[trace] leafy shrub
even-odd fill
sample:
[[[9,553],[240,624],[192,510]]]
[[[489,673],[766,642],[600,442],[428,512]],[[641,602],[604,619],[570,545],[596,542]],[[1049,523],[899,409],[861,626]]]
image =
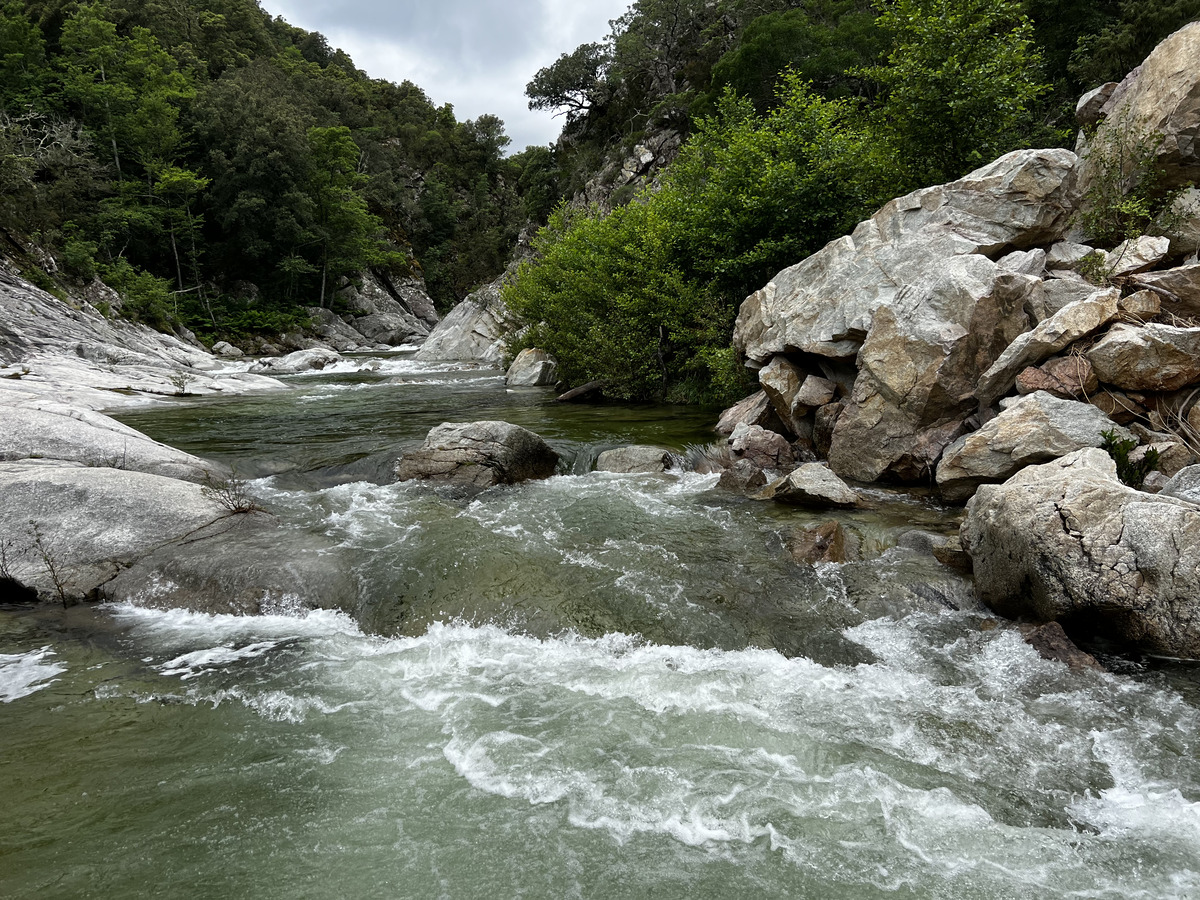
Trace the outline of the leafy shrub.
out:
[[[1149,473],[1157,469],[1159,460],[1159,452],[1154,449],[1147,450],[1141,459],[1135,462],[1130,460],[1130,454],[1138,445],[1138,441],[1121,439],[1115,431],[1108,430],[1101,433],[1103,440],[1101,447],[1111,456],[1116,465],[1118,478],[1127,486],[1140,489]]]

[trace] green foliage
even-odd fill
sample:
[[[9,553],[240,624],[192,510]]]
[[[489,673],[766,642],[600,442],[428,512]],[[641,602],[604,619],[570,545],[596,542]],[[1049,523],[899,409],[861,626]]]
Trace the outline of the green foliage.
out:
[[[1040,76],[1041,55],[1033,40],[1033,28],[1017,0],[883,0],[879,24],[893,35],[894,43],[887,64],[862,70],[861,74],[878,82],[887,92],[877,115],[877,130],[889,139],[913,186],[950,181],[1022,144],[1022,137],[1029,126],[1034,101],[1049,89]]]
[[[1160,41],[1190,21],[1200,18],[1200,0],[1122,0],[1118,3],[1110,0],[1096,5],[1108,13],[1104,26],[1080,35],[1068,66],[1080,85],[1093,86],[1107,81],[1120,80],[1146,57]]]
[[[735,47],[721,57],[713,68],[712,89],[729,87],[750,100],[761,113],[775,103],[777,80],[786,69],[813,84],[814,90],[828,98],[862,95],[868,83],[849,74],[853,70],[871,66],[887,48],[887,35],[876,25],[877,11],[865,0],[815,0],[800,7],[763,15],[751,21]]]
[[[570,53],[563,53],[556,62],[539,70],[527,86],[525,91],[531,110],[554,110],[571,118],[584,113],[595,104],[602,89],[604,72],[611,61],[610,50],[601,44],[585,43]]]
[[[1084,155],[1089,162],[1092,175],[1076,220],[1092,242],[1110,248],[1126,240],[1150,233],[1161,234],[1169,232],[1177,223],[1171,210],[1180,192],[1163,190],[1162,175],[1155,161],[1162,136],[1148,137],[1127,122],[1116,122],[1090,136]]]
[[[880,180],[867,136],[853,125],[851,104],[823,101],[794,75],[786,78],[778,107],[763,118],[756,115],[751,104],[728,93],[715,116],[704,121],[665,178],[661,190],[648,192],[610,213],[557,211],[535,241],[538,257],[524,265],[504,296],[519,325],[529,325],[522,346],[539,346],[558,358],[564,380],[575,384],[602,378],[611,397],[729,401],[743,395],[747,382],[728,345],[740,301],[777,270],[814,251],[858,219],[874,201]]]
[[[99,270],[102,280],[116,291],[122,298],[121,314],[126,317],[161,331],[170,331],[179,320],[169,281],[137,269],[124,258],[119,258],[110,264],[101,266]]]
[[[96,261],[95,256],[100,246],[95,242],[71,238],[65,242],[59,254],[59,261],[63,269],[67,274],[84,281],[90,281],[97,275]]]
[[[1108,430],[1101,433],[1103,439],[1101,448],[1105,450],[1115,462],[1118,476],[1121,482],[1130,487],[1140,489],[1149,473],[1157,469],[1159,460],[1159,452],[1154,449],[1147,450],[1139,461],[1134,462],[1129,458],[1132,451],[1138,447],[1138,441],[1123,439],[1113,430]]]

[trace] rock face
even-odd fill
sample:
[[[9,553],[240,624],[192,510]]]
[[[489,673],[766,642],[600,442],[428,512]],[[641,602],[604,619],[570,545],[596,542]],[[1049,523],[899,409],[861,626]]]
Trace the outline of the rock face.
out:
[[[394,297],[376,275],[368,273],[362,277],[359,284],[346,287],[337,295],[349,312],[347,324],[364,336],[367,344],[399,345],[425,337],[429,333],[432,322],[420,317]],[[415,289],[415,284],[410,291],[416,306],[424,313],[432,314],[432,303],[424,293]]]
[[[1138,327],[1117,324],[1086,354],[1101,381],[1124,390],[1143,391],[1172,391],[1200,381],[1200,328],[1180,328],[1153,323]]]
[[[764,364],[780,353],[803,352],[837,358],[851,358],[857,353],[870,328],[876,310],[890,306],[904,286],[924,278],[932,265],[965,254],[993,254],[1050,242],[1061,236],[1077,198],[1076,177],[1077,156],[1066,150],[1015,151],[951,184],[923,189],[892,201],[848,236],[836,240],[806,260],[780,273],[764,288],[748,298],[740,310],[734,336],[735,347],[750,360]]]
[[[511,484],[527,480],[547,478],[554,474],[559,455],[539,436],[518,426],[496,420],[460,424],[446,423],[432,429],[421,447],[402,456],[396,466],[396,479],[403,481],[416,479],[470,488],[484,488],[501,484]]]
[[[937,468],[936,479],[942,495],[952,502],[965,501],[980,484],[1002,482],[1026,466],[1046,462],[1084,448],[1100,446],[1103,440],[1101,432],[1111,430],[1124,439],[1135,439],[1133,435],[1113,422],[1098,409],[1090,404],[1061,399],[1040,391],[1007,403],[1004,411],[978,431],[960,438],[948,448]]]
[[[0,461],[52,460],[151,474],[193,482],[202,483],[219,472],[219,467],[179,450],[157,442],[103,414],[47,402],[27,401],[19,405],[0,407]]]
[[[558,367],[556,361],[544,351],[534,348],[527,348],[519,353],[510,366],[506,374],[506,383],[510,386],[553,386],[557,381]]]
[[[1103,108],[1106,119],[1097,132],[1093,144],[1102,143],[1118,130],[1140,137],[1161,136],[1154,159],[1155,166],[1162,172],[1165,188],[1180,187],[1195,180],[1200,162],[1200,147],[1196,144],[1200,130],[1200,83],[1196,78],[1195,60],[1200,57],[1200,25],[1192,22],[1159,44],[1139,69],[1123,82]],[[1085,170],[1085,178],[1091,178],[1090,164]]]
[[[0,263],[0,377],[0,404],[46,401],[97,410],[144,402],[147,396],[172,396],[182,393],[205,395],[281,389],[285,386],[273,378],[227,371],[226,365],[202,349],[172,335],[165,335],[123,320],[106,318],[84,303],[77,310],[9,272]]]
[[[1069,630],[1094,628],[1147,651],[1200,659],[1200,515],[1200,506],[1163,495],[1149,495],[1126,487],[1117,480],[1113,461],[1102,451],[1088,448],[1046,464],[1025,469],[1003,485],[981,487],[969,504],[960,537],[974,561],[976,593],[989,607],[1010,618],[1026,617],[1038,622],[1060,621]]]
[[[976,380],[1029,324],[1023,305],[1038,281],[1032,277],[1005,272],[985,257],[974,254],[950,258],[932,266],[932,272],[899,293],[890,307],[880,308],[858,358],[860,370],[851,401],[836,423],[829,455],[831,467],[843,476],[868,483],[882,478],[913,481],[932,470],[944,447],[959,434],[962,421],[974,407]]]
[[[503,324],[508,314],[500,296],[500,287],[503,282],[503,277],[497,281],[475,292],[462,301],[434,328],[416,355],[421,360],[473,361],[489,365],[499,365],[504,355]]]
[[[54,598],[58,592],[42,554],[35,546],[35,526],[56,569],[66,596],[73,601],[91,594],[125,565],[168,542],[183,537],[221,518],[225,512],[197,485],[152,474],[47,461],[0,463],[0,535],[16,540],[23,551],[13,573],[23,583],[36,587],[43,597]]]
[[[605,451],[599,455],[596,465],[596,471],[623,474],[655,474],[665,472],[671,465],[671,452],[658,447],[638,445]]]

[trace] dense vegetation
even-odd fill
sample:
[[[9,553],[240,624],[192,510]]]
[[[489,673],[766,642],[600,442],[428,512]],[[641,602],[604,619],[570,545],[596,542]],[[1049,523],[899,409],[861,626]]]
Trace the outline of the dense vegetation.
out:
[[[604,44],[586,44],[535,75],[527,89],[531,107],[559,110],[566,120],[555,154],[538,160],[539,177],[572,195],[609,159],[666,129],[690,136],[677,159],[657,184],[607,214],[599,208],[558,210],[535,242],[540,254],[504,294],[524,331],[523,345],[537,343],[556,354],[567,380],[605,379],[612,396],[729,400],[744,387],[727,345],[740,301],[777,271],[824,245],[891,196],[958,177],[1014,148],[1072,142],[1074,101],[1085,89],[1126,74],[1165,36],[1200,14],[1200,0],[798,0],[637,0]]]
[[[504,125],[492,115],[460,123],[449,106],[436,107],[417,86],[370,79],[322,38],[267,15],[254,0],[6,0],[0,10],[0,222],[12,252],[29,241],[54,253],[68,277],[85,281],[98,274],[125,297],[124,312],[162,328],[180,320],[205,336],[281,330],[303,316],[303,307],[330,304],[336,289],[369,268],[399,276],[422,273],[436,302],[444,309],[502,270],[526,216],[522,200],[523,156],[506,159]],[[27,273],[53,287],[31,264]]]

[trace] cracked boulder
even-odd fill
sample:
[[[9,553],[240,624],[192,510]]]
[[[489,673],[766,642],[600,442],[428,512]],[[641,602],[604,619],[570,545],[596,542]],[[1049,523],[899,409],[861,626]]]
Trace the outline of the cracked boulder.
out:
[[[889,202],[869,219],[859,224],[851,235],[840,238],[798,264],[784,270],[742,304],[735,328],[734,347],[754,363],[765,364],[776,354],[802,352],[830,358],[852,359],[864,342],[877,310],[890,308],[906,286],[924,278],[932,266],[954,257],[978,254],[989,256],[1060,240],[1077,200],[1075,153],[1065,150],[1027,150],[1012,152],[952,183],[920,190]]]
[[[1000,615],[1042,623],[1057,621],[1070,633],[1098,633],[1134,649],[1192,659],[1200,658],[1200,506],[1174,497],[1146,494],[1119,483],[1113,461],[1100,449],[1084,449],[1049,463],[1024,469],[1002,485],[983,485],[969,503],[960,538],[974,562],[975,589],[980,599]]]
[[[471,423],[445,423],[432,429],[420,447],[403,455],[395,466],[398,481],[417,480],[478,489],[553,476],[559,456],[540,436],[519,426],[499,421],[479,421]]]
[[[1030,324],[1024,310],[1025,300],[1040,282],[1034,277],[1004,271],[984,256],[971,255],[944,260],[898,296],[892,307],[878,309],[869,335],[858,356],[859,374],[852,394],[833,431],[828,461],[837,474],[862,482],[882,480],[913,482],[928,476],[946,446],[961,434],[963,422],[977,406],[975,391],[978,378]]]
[[[1004,410],[980,429],[955,441],[946,451],[937,468],[936,479],[943,498],[953,502],[965,502],[980,484],[1002,482],[1026,466],[1049,461],[1086,447],[1099,447],[1103,442],[1102,432],[1112,430],[1122,439],[1135,440],[1134,435],[1119,426],[1091,404],[1058,398],[1040,391],[1002,403]]]

